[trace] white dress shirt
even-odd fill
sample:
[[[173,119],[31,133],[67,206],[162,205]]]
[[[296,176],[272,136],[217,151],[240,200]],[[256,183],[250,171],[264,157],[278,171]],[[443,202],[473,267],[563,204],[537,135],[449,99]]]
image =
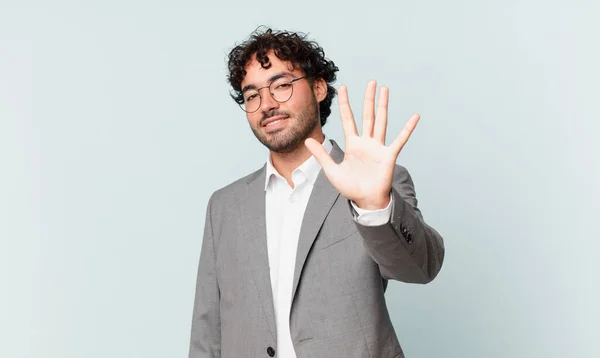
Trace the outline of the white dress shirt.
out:
[[[277,341],[277,356],[281,358],[296,358],[289,328],[292,288],[297,248],[301,225],[308,201],[321,167],[313,155],[292,172],[293,190],[273,166],[269,155],[266,166],[265,196],[266,212],[266,224],[268,255],[276,325]],[[384,209],[373,211],[359,209],[352,201],[352,206],[355,210],[354,219],[364,225],[376,226],[386,223],[391,215],[393,202]],[[325,139],[323,146],[329,154],[334,146],[329,140]]]

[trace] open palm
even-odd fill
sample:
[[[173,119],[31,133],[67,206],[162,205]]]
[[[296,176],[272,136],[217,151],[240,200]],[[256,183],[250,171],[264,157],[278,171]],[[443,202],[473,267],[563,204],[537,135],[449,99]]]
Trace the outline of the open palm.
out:
[[[339,108],[346,141],[345,156],[343,162],[336,164],[320,143],[310,137],[305,143],[307,147],[319,162],[325,174],[334,187],[346,198],[353,201],[362,209],[371,210],[381,209],[387,206],[392,183],[394,168],[397,157],[415,128],[420,117],[416,114],[411,117],[395,140],[389,146],[385,145],[388,111],[388,99],[389,95],[387,87],[382,87],[380,91],[376,115],[375,108],[376,81],[369,81],[364,99],[362,128],[362,135],[359,136],[353,114],[349,104],[347,89],[344,85],[339,88]]]

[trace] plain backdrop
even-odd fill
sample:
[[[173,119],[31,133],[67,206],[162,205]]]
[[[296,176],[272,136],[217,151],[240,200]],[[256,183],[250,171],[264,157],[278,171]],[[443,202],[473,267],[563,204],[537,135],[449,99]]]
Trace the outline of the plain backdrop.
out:
[[[370,78],[390,87],[389,140],[397,134],[412,113],[421,113],[422,120],[398,160],[412,174],[423,215],[445,237],[446,259],[439,277],[428,286],[391,282],[386,297],[397,333],[407,357],[499,358],[504,357],[598,357],[600,214],[599,121],[600,6],[594,1],[370,1],[366,2],[286,1],[274,2],[240,1],[14,1],[0,0],[0,357],[113,358],[187,357],[194,288],[207,200],[213,191],[262,166],[268,153],[253,136],[242,112],[228,95],[226,53],[260,25],[308,33],[340,68],[337,85],[347,84],[353,109],[360,120],[364,90]],[[336,101],[325,133],[345,146]]]

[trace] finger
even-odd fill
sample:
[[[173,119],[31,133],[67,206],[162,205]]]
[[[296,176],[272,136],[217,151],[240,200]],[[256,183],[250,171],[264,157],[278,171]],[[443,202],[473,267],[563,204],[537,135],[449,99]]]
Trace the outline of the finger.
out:
[[[386,134],[388,113],[389,91],[388,87],[381,87],[380,89],[377,110],[375,122],[374,133],[373,137],[377,140],[383,145],[385,145]]]
[[[395,155],[398,156],[400,152],[408,140],[410,136],[414,130],[420,118],[419,114],[413,114],[408,121],[398,136],[394,141],[390,147],[394,150]]]
[[[362,135],[368,137],[373,137],[373,128],[375,117],[374,112],[374,108],[376,89],[376,81],[372,80],[368,82],[366,91],[365,92],[363,108],[362,129]]]
[[[346,86],[341,86],[338,91],[338,97],[339,109],[343,128],[346,139],[352,136],[357,136],[358,134],[352,111],[349,104],[347,88]]]
[[[305,139],[305,144],[307,148],[313,155],[319,163],[325,173],[331,172],[337,165],[335,162],[327,152],[323,146],[319,142],[312,138]]]

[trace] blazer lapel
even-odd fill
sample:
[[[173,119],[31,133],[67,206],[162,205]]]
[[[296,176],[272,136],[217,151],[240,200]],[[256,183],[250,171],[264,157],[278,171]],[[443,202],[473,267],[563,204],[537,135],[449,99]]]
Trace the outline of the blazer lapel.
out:
[[[335,201],[340,193],[332,186],[322,169],[318,175],[306,208],[301,227],[298,244],[293,282],[292,291],[292,298],[291,302],[293,302],[301,274],[308,255],[316,237],[323,223]],[[333,147],[330,154],[332,158],[336,163],[340,163],[344,159],[344,154],[335,141],[332,140]]]
[[[268,258],[266,227],[265,210],[265,193],[264,189],[265,177],[265,166],[257,174],[250,177],[247,182],[248,183],[246,197],[241,200],[241,229],[248,243],[248,261],[249,265],[252,269],[255,282],[260,298],[273,338],[276,339],[276,332],[273,301]]]

